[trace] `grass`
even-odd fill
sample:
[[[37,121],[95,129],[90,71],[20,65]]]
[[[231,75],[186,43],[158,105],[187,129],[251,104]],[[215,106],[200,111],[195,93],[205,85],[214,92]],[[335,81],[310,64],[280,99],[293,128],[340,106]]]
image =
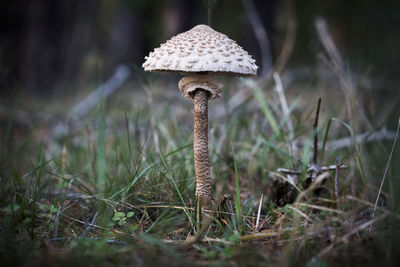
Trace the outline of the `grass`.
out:
[[[188,247],[184,245],[185,240],[196,233],[196,208],[192,142],[191,104],[180,97],[175,83],[161,86],[162,76],[152,76],[151,85],[134,83],[135,91],[123,91],[99,104],[97,109],[76,124],[71,124],[69,133],[60,137],[53,135],[55,123],[37,122],[28,127],[21,122],[18,112],[31,111],[31,116],[35,117],[34,103],[17,98],[10,116],[4,123],[6,131],[2,132],[0,207],[1,226],[0,253],[2,265],[143,265],[188,265],[220,264],[227,265],[301,265],[320,266],[385,264],[398,267],[400,251],[400,229],[398,168],[399,152],[393,149],[389,165],[389,153],[395,140],[357,143],[355,137],[364,128],[358,113],[352,116],[355,121],[347,121],[345,106],[341,95],[319,88],[309,80],[305,82],[310,89],[297,94],[299,84],[285,88],[290,114],[282,113],[278,96],[267,82],[261,84],[257,81],[236,81],[224,92],[227,96],[210,104],[210,160],[215,178],[213,189],[219,209],[206,211],[212,218],[210,225],[197,242]],[[306,168],[312,157],[313,117],[316,101],[316,91],[322,99],[319,130],[323,140],[318,164],[323,165],[335,164],[336,156],[350,167],[340,171],[339,180],[340,205],[337,205],[334,193],[334,172],[321,176],[307,186]],[[296,189],[285,182],[291,178],[276,172],[279,167],[304,170],[296,182]],[[352,146],[329,151],[328,142],[350,135],[353,141]],[[230,101],[240,89],[248,92],[245,100],[238,104]],[[382,191],[378,189],[387,163],[389,167]],[[292,136],[286,126],[286,120],[293,120],[294,132]],[[260,197],[264,195],[260,213],[260,224],[256,226]],[[299,148],[294,156],[290,145],[295,140],[299,143]],[[373,217],[374,203],[379,191],[381,195]],[[55,103],[49,101],[47,110],[53,110]],[[276,198],[284,199],[281,206],[277,204]],[[291,194],[294,201],[284,200]],[[389,122],[395,113],[384,121]],[[388,125],[393,130],[397,125]],[[53,121],[61,121],[55,116]]]

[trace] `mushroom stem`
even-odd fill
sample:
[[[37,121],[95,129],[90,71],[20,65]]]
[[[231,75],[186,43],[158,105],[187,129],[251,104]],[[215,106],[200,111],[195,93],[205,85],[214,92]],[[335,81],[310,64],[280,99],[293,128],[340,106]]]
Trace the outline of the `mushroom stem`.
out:
[[[194,145],[193,143],[194,151],[194,157],[196,180],[196,195],[202,204],[206,204],[210,200],[211,196],[211,182],[209,161],[208,150],[208,101],[209,93],[202,89],[197,89],[194,93],[193,102],[194,100]]]

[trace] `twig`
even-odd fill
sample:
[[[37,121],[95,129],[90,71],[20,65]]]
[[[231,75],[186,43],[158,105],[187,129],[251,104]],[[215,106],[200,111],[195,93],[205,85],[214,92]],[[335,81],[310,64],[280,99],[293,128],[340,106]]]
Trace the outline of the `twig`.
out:
[[[87,113],[95,107],[98,102],[100,97],[106,98],[113,93],[128,79],[131,74],[131,70],[125,65],[120,65],[115,72],[111,78],[102,85],[101,85],[93,92],[82,101],[75,106],[74,106],[69,115],[69,117],[74,118],[80,118],[84,117]]]
[[[260,17],[255,8],[252,0],[242,0],[243,5],[247,16],[251,25],[255,35],[258,42],[261,53],[262,63],[262,70],[261,75],[266,75],[270,73],[272,66],[271,46],[265,29],[261,22]]]
[[[340,164],[337,156],[336,158],[336,162],[335,179],[335,194],[338,208],[341,209],[339,201],[340,201],[339,198],[339,185],[338,187],[339,174],[340,166],[341,162]]]
[[[277,171],[278,172],[291,175],[300,175],[301,173],[300,171],[294,170],[283,168],[278,168]]]
[[[395,139],[396,133],[395,131],[389,131],[385,128],[387,127],[382,127],[382,129],[378,131],[374,132],[366,132],[361,134],[357,134],[355,137],[357,143],[365,143],[369,142],[385,140],[385,139],[390,140],[391,140]],[[352,137],[345,137],[336,140],[328,141],[326,144],[326,148],[329,150],[334,150],[339,149],[345,147],[351,146],[353,141]]]
[[[392,147],[387,164],[386,165],[382,179],[378,193],[374,206],[373,212],[372,214],[372,218],[374,217],[375,213],[378,203],[382,189],[387,173],[395,147],[397,142],[399,130],[400,128],[400,116],[399,118],[396,133],[393,143]]]
[[[316,165],[317,165],[318,149],[318,122],[320,109],[321,103],[321,97],[319,97],[317,105],[316,115],[315,116],[315,120],[313,128],[314,136],[314,142],[313,146],[314,146],[313,160],[313,164]]]
[[[97,211],[94,216],[90,224],[88,224],[84,231],[79,237],[80,238],[82,238],[86,236],[93,228],[96,223],[96,220],[98,215],[98,211]]]
[[[131,74],[131,70],[125,65],[120,65],[115,72],[111,78],[102,85],[96,88],[96,90],[90,94],[84,99],[74,106],[71,110],[68,115],[68,120],[70,120],[74,123],[72,125],[81,127],[79,123],[79,119],[80,119],[89,113],[96,105],[101,97],[105,99],[117,90],[123,84],[127,81]],[[52,136],[57,137],[62,136],[68,133],[71,129],[69,123],[63,122],[59,122],[54,128],[52,132]]]
[[[330,165],[328,166],[324,166],[320,167],[316,170],[314,166],[309,166],[307,169],[307,173],[317,172],[319,173],[323,172],[332,171],[336,170],[337,166],[338,165]],[[300,175],[301,173],[300,171],[283,168],[278,168],[277,171],[278,172],[286,174],[296,175]],[[342,163],[340,163],[338,167],[340,168],[338,169],[343,169],[348,168],[348,166]]]
[[[294,128],[290,117],[290,113],[287,102],[282,83],[280,76],[277,72],[273,72],[273,76],[275,83],[275,89],[277,93],[278,93],[282,108],[283,115],[288,118],[287,119],[286,121],[289,134],[289,138],[292,144],[293,154],[293,155],[297,155],[297,140],[294,139]]]

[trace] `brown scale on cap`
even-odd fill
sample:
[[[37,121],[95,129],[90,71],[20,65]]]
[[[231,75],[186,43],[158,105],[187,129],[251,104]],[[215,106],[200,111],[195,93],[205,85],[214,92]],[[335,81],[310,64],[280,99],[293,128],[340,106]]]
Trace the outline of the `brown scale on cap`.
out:
[[[185,74],[190,74],[187,72],[208,72],[222,75],[226,74],[242,76],[251,76],[256,75],[257,67],[249,54],[240,46],[234,41],[224,34],[220,33],[205,25],[198,25],[190,30],[177,35],[163,44],[147,57],[143,66],[146,71],[177,72]],[[161,64],[162,59],[168,59],[171,65],[166,67]],[[184,67],[194,59],[198,61],[189,68]],[[227,61],[212,60],[215,58],[223,58]],[[176,60],[182,60],[181,64],[176,64]]]

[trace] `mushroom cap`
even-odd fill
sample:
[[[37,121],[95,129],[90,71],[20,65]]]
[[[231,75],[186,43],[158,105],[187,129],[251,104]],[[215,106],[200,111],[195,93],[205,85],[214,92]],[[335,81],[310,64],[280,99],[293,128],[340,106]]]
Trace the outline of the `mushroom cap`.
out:
[[[207,73],[219,75],[252,76],[256,75],[258,66],[255,65],[255,60],[240,46],[226,35],[216,31],[206,25],[198,25],[188,31],[179,34],[172,38],[149,54],[142,66],[147,71],[171,72],[185,74],[195,74]]]

